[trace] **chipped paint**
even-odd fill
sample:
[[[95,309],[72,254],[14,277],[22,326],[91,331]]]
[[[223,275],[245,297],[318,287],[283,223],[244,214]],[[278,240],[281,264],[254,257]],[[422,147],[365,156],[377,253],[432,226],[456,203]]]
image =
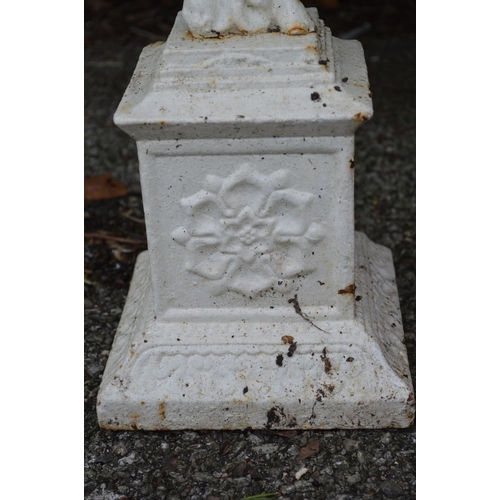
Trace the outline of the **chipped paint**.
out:
[[[338,292],[336,292],[340,295],[344,295],[349,294],[354,295],[356,288],[357,287],[353,284],[351,284],[349,285],[343,289],[338,290]]]
[[[357,122],[365,122],[369,120],[369,116],[363,113],[359,112],[354,115],[354,120]]]

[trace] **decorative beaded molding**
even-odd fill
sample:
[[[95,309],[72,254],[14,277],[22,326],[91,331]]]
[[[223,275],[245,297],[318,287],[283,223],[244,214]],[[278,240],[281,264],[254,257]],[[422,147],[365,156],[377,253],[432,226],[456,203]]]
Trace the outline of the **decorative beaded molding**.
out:
[[[213,294],[217,295],[229,291],[249,296],[275,286],[281,286],[285,280],[313,270],[305,267],[304,253],[324,238],[325,232],[322,223],[312,219],[309,210],[315,195],[289,188],[289,171],[278,170],[269,175],[260,174],[248,164],[244,164],[237,171],[225,178],[209,175],[205,179],[203,189],[189,197],[180,200],[186,212],[186,224],[175,229],[172,234],[172,238],[187,249],[185,268],[192,273],[214,282]]]
[[[376,391],[376,383],[371,386],[369,381],[377,381],[373,366],[365,364],[366,353],[362,346],[330,345],[322,349],[304,344],[297,352],[287,346],[274,346],[273,352],[241,352],[237,354],[214,349],[209,353],[199,354],[175,352],[171,346],[158,346],[141,353],[136,363],[132,363],[132,377],[123,379],[117,376],[110,383],[115,386],[132,384],[138,388],[167,393],[172,397],[180,398],[187,392],[198,391],[209,396],[221,381],[240,380],[240,384],[221,384],[219,394],[225,398],[241,396],[241,389],[248,383],[255,391],[261,386],[267,392],[271,391],[277,397],[285,391],[314,391],[318,388],[330,386],[330,393],[335,388],[335,395],[349,395],[352,388],[349,384],[349,380],[370,373],[366,384]],[[155,372],[148,371],[148,366],[155,366]]]

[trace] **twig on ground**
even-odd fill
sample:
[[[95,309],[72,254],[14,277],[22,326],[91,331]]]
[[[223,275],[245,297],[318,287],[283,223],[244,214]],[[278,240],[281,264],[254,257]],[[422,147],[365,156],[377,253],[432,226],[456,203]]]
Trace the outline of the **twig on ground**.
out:
[[[128,219],[138,223],[145,224],[145,220],[143,219],[137,218],[131,215],[132,212],[133,214],[133,210],[131,209],[124,212],[119,212],[120,215]]]
[[[144,245],[148,242],[144,239],[139,240],[121,237],[111,235],[104,233],[84,233],[84,236],[87,238],[101,239],[106,240],[135,245]]]

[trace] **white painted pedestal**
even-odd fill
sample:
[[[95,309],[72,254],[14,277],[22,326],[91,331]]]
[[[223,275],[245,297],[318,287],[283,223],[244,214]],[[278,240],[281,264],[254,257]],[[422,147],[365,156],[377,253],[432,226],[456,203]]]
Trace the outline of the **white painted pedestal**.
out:
[[[391,253],[354,231],[354,132],[359,125],[370,118],[372,109],[363,54],[359,42],[337,40],[310,9],[318,31],[301,37],[273,33],[205,40],[191,38],[180,13],[167,43],[147,46],[115,116],[115,123],[137,140],[149,249],[139,256],[127,301],[99,391],[97,409],[100,426],[110,429],[376,428],[409,426],[413,422],[414,404]]]

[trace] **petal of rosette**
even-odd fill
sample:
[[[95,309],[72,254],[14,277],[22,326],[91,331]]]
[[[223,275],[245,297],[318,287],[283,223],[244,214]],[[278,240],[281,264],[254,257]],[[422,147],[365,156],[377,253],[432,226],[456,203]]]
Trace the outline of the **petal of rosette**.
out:
[[[181,205],[185,208],[188,215],[206,214],[219,219],[225,208],[220,197],[213,193],[205,190],[202,190],[189,197],[183,198],[181,200]]]
[[[176,228],[171,234],[172,239],[184,247],[191,237],[189,233],[185,227],[181,225],[181,227]]]
[[[276,222],[276,227],[274,233],[276,241],[287,241],[287,237],[299,236],[304,234],[308,228],[309,224],[309,210],[314,198],[313,194],[298,191],[294,189],[285,189],[272,192],[266,204],[265,215],[274,215]]]
[[[234,210],[235,215],[241,212],[245,207],[249,207],[253,212],[257,212],[265,202],[267,198],[265,177],[253,170],[247,165],[243,165],[240,169],[225,179],[219,194],[221,198],[227,206]]]
[[[207,191],[211,193],[217,194],[220,190],[221,187],[224,180],[223,178],[213,175],[207,175],[203,184],[204,189]]]
[[[220,223],[220,221],[208,215],[198,213],[197,215],[191,218],[188,222],[187,226],[189,233],[193,238],[197,237],[204,238],[208,237],[217,239],[219,242],[222,241],[222,235],[223,229]]]
[[[202,190],[189,197],[181,199],[181,204],[190,216],[186,227],[189,233],[193,237],[202,237],[207,236],[216,237],[220,237],[222,229],[219,221],[224,210],[223,204],[217,195],[211,192]],[[216,177],[210,180],[209,184],[216,184]]]
[[[195,263],[190,259],[186,264],[186,270],[210,280],[219,280],[223,278],[227,269],[231,262],[235,257],[232,255],[228,255],[220,253],[215,253],[205,257],[197,263]]]
[[[186,248],[191,252],[197,252],[201,255],[211,253],[216,253],[220,245],[220,241],[218,237],[210,236],[196,237],[191,237],[186,244]]]
[[[322,240],[326,235],[326,231],[323,224],[317,222],[313,222],[309,227],[304,236],[307,240],[313,243],[316,243]]]
[[[271,217],[267,217],[256,221],[252,224],[255,229],[256,233],[256,238],[262,242],[268,242],[269,239],[274,229],[275,219]]]
[[[244,164],[237,170],[225,179],[220,190],[219,195],[226,205],[230,207],[234,211],[231,216],[238,214],[246,207],[251,208],[254,213],[260,212],[266,204],[267,199],[274,190],[288,186],[288,172],[285,170],[279,170],[269,175],[262,174],[254,169],[248,164]]]
[[[202,237],[190,237],[185,246],[188,251],[186,254],[186,260],[185,269],[208,279],[219,279],[223,276],[226,269],[233,257],[230,255],[226,255],[220,252],[221,241],[218,236],[207,235]]]
[[[242,260],[240,256],[233,256],[234,260],[230,263],[225,273],[224,278],[215,283],[213,291],[216,295],[229,291],[233,291],[251,297],[257,293],[267,289],[274,285],[278,279],[269,263],[269,255],[261,256],[251,264]]]
[[[282,278],[290,278],[300,273],[304,270],[304,255],[296,245],[288,245],[277,252],[270,252],[270,261],[275,271],[277,277]]]
[[[228,283],[228,289],[242,294],[247,296],[252,297],[256,294],[269,288],[273,285],[276,280],[274,277],[262,276],[264,275],[247,272],[243,274],[234,276]]]

